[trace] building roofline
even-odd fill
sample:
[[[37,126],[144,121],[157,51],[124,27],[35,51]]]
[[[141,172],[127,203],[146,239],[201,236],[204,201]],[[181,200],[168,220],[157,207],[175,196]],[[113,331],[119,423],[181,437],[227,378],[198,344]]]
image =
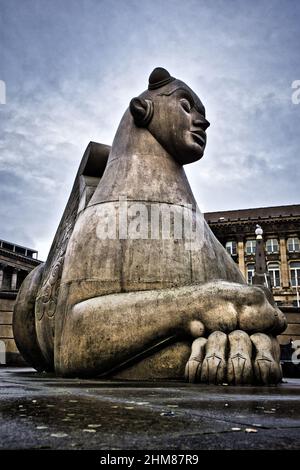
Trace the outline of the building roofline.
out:
[[[8,257],[16,258],[20,259],[24,262],[30,263],[36,265],[42,264],[44,262],[35,258],[33,258],[29,256],[27,256],[8,250],[7,250],[4,248],[0,247],[0,255],[1,253],[4,255]],[[1,259],[0,262],[1,264]]]
[[[38,253],[38,251],[26,246],[22,245],[9,241],[2,239],[0,239],[0,243],[2,242],[15,246],[19,248],[24,248],[22,249],[28,250],[33,253]]]
[[[245,211],[260,210],[271,209],[278,209],[282,208],[297,207],[299,210],[299,214],[300,212],[300,204],[292,204],[288,205],[272,206],[250,207],[250,208],[237,209],[221,210],[204,212],[204,214],[224,213],[238,212]]]
[[[221,211],[208,212],[204,213],[205,219],[209,221],[214,223],[219,222],[227,222],[235,220],[235,221],[244,218],[249,220],[253,219],[253,220],[261,218],[266,220],[267,219],[281,218],[290,217],[300,217],[300,204],[295,204],[293,205],[275,206],[265,207],[261,207],[244,209],[240,209]],[[228,219],[226,220],[219,220],[221,219]]]

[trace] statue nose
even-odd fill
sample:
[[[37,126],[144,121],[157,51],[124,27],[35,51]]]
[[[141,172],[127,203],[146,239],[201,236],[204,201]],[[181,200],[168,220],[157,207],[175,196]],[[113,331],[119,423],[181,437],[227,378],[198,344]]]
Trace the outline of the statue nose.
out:
[[[206,130],[210,125],[209,121],[205,120],[207,119],[203,117],[204,118],[198,119],[193,120],[193,124],[198,127],[200,127],[203,131],[207,131]]]

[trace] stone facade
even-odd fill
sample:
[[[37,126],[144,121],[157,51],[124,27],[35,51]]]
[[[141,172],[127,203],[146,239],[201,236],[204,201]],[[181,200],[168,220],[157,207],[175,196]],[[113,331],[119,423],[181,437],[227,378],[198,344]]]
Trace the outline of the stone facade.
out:
[[[42,262],[37,259],[37,251],[8,242],[0,239],[0,354],[0,364],[13,365],[25,364],[24,363],[14,341],[12,329],[12,321],[13,309],[18,291],[23,281],[29,272]]]
[[[258,223],[262,228],[266,251],[267,265],[274,297],[279,307],[285,312],[289,324],[287,330],[279,338],[282,344],[288,343],[290,339],[300,340],[300,245],[299,241],[300,233],[300,205],[281,206],[205,213],[205,217],[215,235],[227,250],[238,265],[247,282],[251,285],[254,272],[255,256],[255,228]]]

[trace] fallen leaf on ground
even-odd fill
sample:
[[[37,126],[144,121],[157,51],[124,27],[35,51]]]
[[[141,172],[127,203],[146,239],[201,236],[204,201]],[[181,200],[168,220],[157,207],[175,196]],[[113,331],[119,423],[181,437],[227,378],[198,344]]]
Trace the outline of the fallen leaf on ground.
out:
[[[175,413],[171,411],[166,411],[168,412],[163,412],[159,414],[162,416],[175,416]]]

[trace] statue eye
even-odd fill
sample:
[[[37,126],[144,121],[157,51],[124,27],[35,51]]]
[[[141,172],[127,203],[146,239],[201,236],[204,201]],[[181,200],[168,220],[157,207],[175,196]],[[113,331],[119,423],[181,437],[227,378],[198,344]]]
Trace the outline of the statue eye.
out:
[[[190,102],[186,99],[181,99],[180,102],[182,107],[185,111],[189,113],[190,112],[192,107]]]

